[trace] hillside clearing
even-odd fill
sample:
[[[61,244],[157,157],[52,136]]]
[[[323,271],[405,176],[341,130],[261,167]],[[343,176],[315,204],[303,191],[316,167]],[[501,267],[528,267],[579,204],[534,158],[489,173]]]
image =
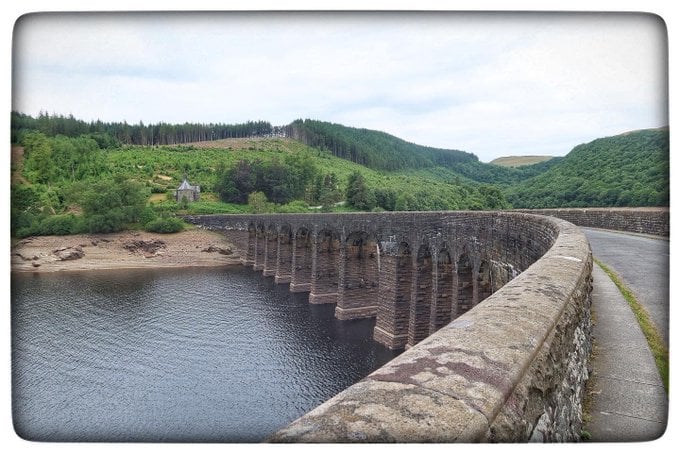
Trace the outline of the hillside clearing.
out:
[[[500,157],[493,160],[489,163],[492,164],[507,167],[516,167],[534,164],[550,160],[554,156],[509,156],[505,157]]]

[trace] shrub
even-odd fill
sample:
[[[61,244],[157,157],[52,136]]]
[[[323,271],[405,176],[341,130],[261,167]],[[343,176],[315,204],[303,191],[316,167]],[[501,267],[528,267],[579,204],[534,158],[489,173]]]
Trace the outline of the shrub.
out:
[[[88,229],[90,233],[110,233],[122,230],[124,226],[124,215],[120,209],[112,209],[106,215],[100,214],[91,215],[87,219]]]
[[[40,224],[40,234],[45,235],[66,235],[74,233],[76,225],[76,217],[71,214],[66,215],[56,215],[45,218]]]
[[[184,223],[181,219],[172,217],[168,217],[162,218],[159,217],[149,222],[145,226],[145,230],[150,232],[161,233],[173,233],[181,231],[184,229]]]
[[[307,204],[304,202],[299,200],[295,200],[287,204],[278,206],[276,209],[276,212],[281,213],[302,213],[310,211]]]

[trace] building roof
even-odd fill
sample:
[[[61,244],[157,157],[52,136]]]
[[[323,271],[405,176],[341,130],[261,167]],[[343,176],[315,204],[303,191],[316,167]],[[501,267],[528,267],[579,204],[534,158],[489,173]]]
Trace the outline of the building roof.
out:
[[[200,191],[200,186],[194,186],[190,185],[186,178],[185,178],[181,185],[179,186],[178,190],[185,190]]]

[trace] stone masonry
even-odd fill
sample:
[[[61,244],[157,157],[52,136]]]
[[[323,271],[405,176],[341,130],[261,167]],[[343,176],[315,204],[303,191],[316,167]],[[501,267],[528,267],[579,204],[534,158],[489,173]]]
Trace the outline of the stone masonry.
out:
[[[670,210],[666,207],[646,207],[644,208],[567,208],[551,209],[517,210],[528,213],[556,217],[567,221],[579,226],[623,231],[669,237],[670,233]]]
[[[574,225],[556,219],[514,212],[413,212],[397,213],[190,216],[186,219],[207,229],[241,232],[243,255],[254,256],[253,267],[282,276],[289,270],[291,290],[305,287],[309,276],[310,303],[335,303],[337,318],[376,317],[374,339],[391,348],[410,348],[377,371],[275,434],[270,441],[319,442],[356,441],[406,442],[497,441],[571,441],[580,439],[582,400],[590,350],[590,321],[589,314],[592,260],[585,236]],[[294,251],[287,261],[281,247]],[[277,255],[268,254],[275,243]],[[311,258],[310,274],[305,272]]]

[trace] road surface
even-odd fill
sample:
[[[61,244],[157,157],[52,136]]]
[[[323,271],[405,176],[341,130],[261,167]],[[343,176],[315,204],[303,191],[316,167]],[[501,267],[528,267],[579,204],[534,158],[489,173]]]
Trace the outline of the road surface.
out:
[[[594,256],[618,274],[628,287],[633,291],[641,305],[647,309],[652,320],[658,327],[667,347],[669,340],[668,334],[669,330],[669,240],[664,238],[638,235],[596,229],[582,228],[588,239]]]

